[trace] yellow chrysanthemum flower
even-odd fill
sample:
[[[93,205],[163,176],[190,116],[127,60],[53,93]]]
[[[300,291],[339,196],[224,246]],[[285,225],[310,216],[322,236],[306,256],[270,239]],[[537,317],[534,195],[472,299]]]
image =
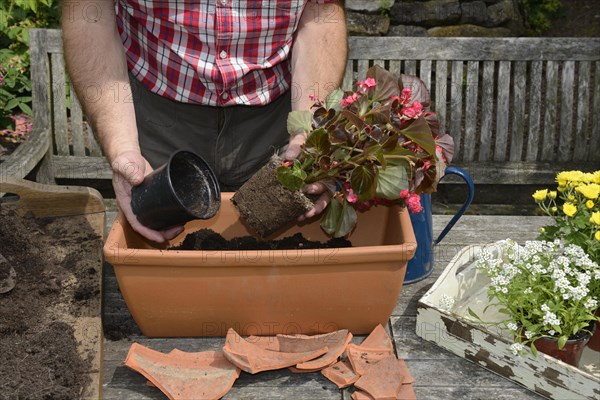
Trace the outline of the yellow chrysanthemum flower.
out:
[[[599,211],[591,214],[590,221],[591,222],[597,225],[600,225],[600,211]]]
[[[557,213],[558,209],[556,206],[552,206],[554,207],[551,207],[550,212],[554,214]]]
[[[558,182],[559,186],[566,186],[568,182],[569,183],[574,183],[581,182],[584,174],[580,171],[564,171],[557,174],[556,181]]]
[[[562,209],[565,215],[566,215],[569,217],[571,217],[575,215],[577,211],[577,207],[571,203],[565,203]]]
[[[592,183],[590,183],[590,184],[578,186],[575,190],[580,193],[588,199],[594,200],[598,198],[600,195],[600,185]]]
[[[594,236],[596,240],[600,241],[600,231],[597,231]]]
[[[548,192],[548,197],[553,200],[554,199],[556,199],[557,195],[557,191],[552,191]]]
[[[544,190],[536,190],[532,196],[536,202],[543,202],[546,198],[548,193],[548,189],[544,189]]]
[[[592,182],[598,184],[600,184],[600,170],[598,171],[596,171],[592,174],[593,176]]]
[[[584,173],[581,178],[581,181],[587,183],[593,183],[594,181],[594,175],[591,173]]]
[[[595,203],[591,200],[587,200],[585,204],[588,209],[592,209],[594,207]]]
[[[568,200],[572,201],[571,202],[575,201],[575,196],[571,194],[572,195],[568,195]]]
[[[539,231],[541,234],[545,233],[545,228],[543,227],[542,226],[539,230]]]

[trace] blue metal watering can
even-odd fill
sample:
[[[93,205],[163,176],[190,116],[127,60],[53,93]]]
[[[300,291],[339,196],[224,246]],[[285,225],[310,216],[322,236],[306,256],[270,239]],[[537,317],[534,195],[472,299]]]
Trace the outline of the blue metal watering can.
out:
[[[474,184],[469,174],[463,169],[453,166],[447,166],[444,177],[451,174],[460,176],[467,183],[468,189],[468,199],[443,230],[435,241],[433,241],[432,216],[431,195],[427,194],[422,194],[420,199],[423,210],[416,214],[411,212],[410,216],[417,243],[417,249],[415,255],[408,263],[404,284],[408,284],[416,282],[426,278],[432,273],[434,264],[434,251],[433,246],[441,242],[446,235],[461,217],[470,205],[474,197]]]

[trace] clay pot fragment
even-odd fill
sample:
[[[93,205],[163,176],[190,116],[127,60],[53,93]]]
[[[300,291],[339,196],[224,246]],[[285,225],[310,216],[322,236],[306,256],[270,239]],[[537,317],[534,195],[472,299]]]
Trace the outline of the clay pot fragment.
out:
[[[393,352],[393,344],[391,339],[381,324],[378,324],[374,329],[369,335],[368,337],[364,339],[360,346],[365,348],[376,349],[385,349],[389,350]]]
[[[383,349],[372,349],[352,344],[347,345],[346,353],[353,369],[358,375],[363,375],[374,365],[393,354],[393,350]]]
[[[278,335],[274,337],[262,337],[252,336],[247,338],[247,341],[265,350],[277,351],[287,353],[296,353],[314,351],[327,346],[328,352],[320,357],[309,361],[297,364],[292,371],[296,373],[303,372],[316,372],[335,363],[345,350],[347,345],[352,339],[352,334],[346,329],[324,334],[311,336],[298,334],[299,335]]]
[[[396,400],[397,395],[401,388],[404,378],[402,369],[398,359],[394,355],[390,355],[369,368],[363,376],[355,382],[355,387],[368,393],[373,398],[377,400]]]
[[[227,359],[241,369],[249,373],[254,374],[263,371],[285,368],[307,361],[312,360],[328,352],[328,347],[324,346],[315,350],[311,350],[303,352],[286,352],[266,350],[244,339],[232,329],[230,328],[227,334],[223,350]]]
[[[349,360],[346,358],[322,370],[322,373],[325,377],[338,386],[339,389],[345,388],[355,383],[360,377],[359,375],[355,373]]]
[[[152,350],[137,343],[133,343],[124,362],[126,366],[138,372],[148,379],[152,384],[158,388],[171,400],[185,400],[193,398],[212,399],[221,399],[231,388],[241,372],[238,368],[229,362],[221,351],[209,351],[193,353],[188,353],[177,350],[167,354]]]
[[[408,384],[407,383],[403,383],[400,389],[396,395],[396,399],[399,400],[415,400],[417,399],[412,383]]]

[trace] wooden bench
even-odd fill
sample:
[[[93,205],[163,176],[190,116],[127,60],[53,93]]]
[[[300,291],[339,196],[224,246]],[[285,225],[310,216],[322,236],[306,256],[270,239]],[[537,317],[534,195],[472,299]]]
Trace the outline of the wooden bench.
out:
[[[441,38],[391,37],[350,37],[349,42],[350,52],[343,87],[350,90],[352,81],[364,78],[366,70],[375,63],[385,67],[395,74],[405,73],[419,76],[431,90],[433,108],[440,116],[442,128],[453,136],[456,144],[455,163],[469,171],[475,182],[481,184],[552,184],[556,172],[565,169],[600,169],[600,38]],[[34,129],[40,132],[50,128],[48,151],[40,172],[41,180],[66,179],[110,179],[111,171],[83,116],[81,108],[65,74],[61,34],[59,30],[37,30],[31,30],[31,54],[33,89]],[[70,111],[66,109],[70,97]]]

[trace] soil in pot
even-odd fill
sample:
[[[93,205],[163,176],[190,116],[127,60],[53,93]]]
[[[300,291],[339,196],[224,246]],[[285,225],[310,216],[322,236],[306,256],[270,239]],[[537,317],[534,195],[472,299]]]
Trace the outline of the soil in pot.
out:
[[[246,236],[238,237],[228,240],[216,232],[210,229],[202,229],[186,236],[181,245],[171,248],[175,250],[222,250],[226,251],[247,250],[282,250],[305,249],[314,249],[335,248],[352,247],[351,242],[344,238],[332,238],[326,242],[314,241],[308,240],[300,233],[277,240],[263,241],[251,236]]]
[[[92,310],[99,310],[100,294],[99,290],[100,268],[99,248],[102,241],[83,216],[48,219],[37,219],[31,216],[20,217],[10,207],[3,205],[0,209],[0,233],[1,253],[16,270],[16,285],[10,292],[0,295],[0,397],[11,399],[76,399],[88,394],[94,354],[81,351],[82,346],[75,333],[76,321],[82,321],[93,315]]]
[[[299,191],[292,192],[281,185],[276,176],[276,169],[281,165],[282,159],[274,154],[270,161],[248,180],[235,194],[231,200],[236,207],[243,221],[263,238],[274,233],[313,207],[313,201]]]

